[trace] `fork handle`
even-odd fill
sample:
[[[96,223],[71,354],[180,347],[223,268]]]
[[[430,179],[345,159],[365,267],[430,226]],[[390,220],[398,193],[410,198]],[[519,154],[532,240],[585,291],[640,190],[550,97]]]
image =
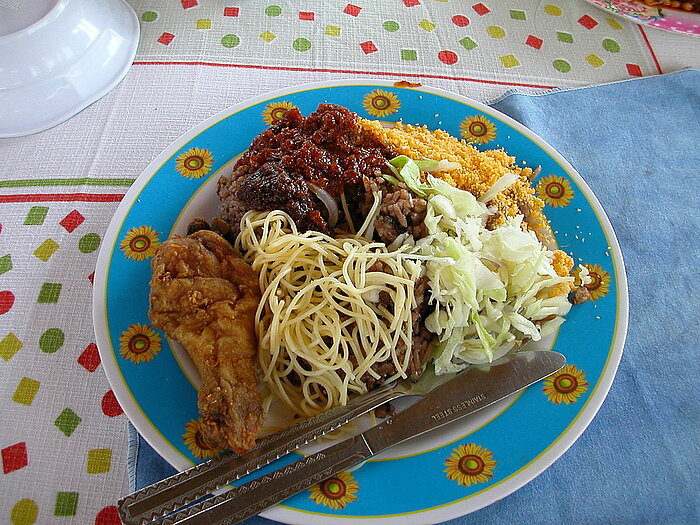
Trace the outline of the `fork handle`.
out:
[[[243,485],[234,491],[220,495],[166,517],[159,523],[163,525],[232,525],[257,514],[267,508],[370,457],[374,454],[364,437],[360,434],[261,477]]]
[[[234,481],[325,434],[334,430],[365,413],[405,394],[395,391],[393,386],[386,386],[360,396],[345,406],[340,406],[303,421],[290,428],[263,438],[254,449],[243,455],[227,454],[200,464],[135,492],[119,500],[118,507],[121,519],[126,524],[140,524],[150,522],[205,496],[214,490]]]

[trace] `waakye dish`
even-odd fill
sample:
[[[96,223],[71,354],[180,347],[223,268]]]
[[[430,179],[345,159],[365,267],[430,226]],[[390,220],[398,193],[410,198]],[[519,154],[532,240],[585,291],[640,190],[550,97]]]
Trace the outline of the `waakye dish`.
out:
[[[437,375],[457,372],[473,364],[486,363],[558,329],[572,305],[588,300],[587,270],[557,247],[541,202],[531,184],[537,170],[516,165],[516,159],[501,149],[481,151],[443,131],[399,123],[389,126],[359,117],[342,106],[323,104],[305,118],[295,107],[257,136],[216,187],[221,206],[213,220],[194,220],[186,237],[174,237],[161,245],[152,262],[150,320],[188,350],[203,380],[199,395],[202,437],[214,448],[230,448],[240,453],[251,448],[271,403],[276,399],[301,418],[347,403],[354,396],[396,379],[417,379],[431,366]]]

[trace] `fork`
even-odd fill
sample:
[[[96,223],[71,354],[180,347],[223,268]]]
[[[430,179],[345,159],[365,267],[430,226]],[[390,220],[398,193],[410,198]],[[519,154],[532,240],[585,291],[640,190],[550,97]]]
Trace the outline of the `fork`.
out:
[[[140,524],[149,523],[204,497],[222,487],[237,480],[251,472],[346,424],[352,420],[388,402],[404,396],[424,396],[432,390],[452,378],[455,374],[436,375],[430,366],[417,383],[406,379],[379,388],[357,397],[345,406],[340,406],[303,421],[294,426],[261,439],[251,451],[242,455],[228,453],[195,466],[130,494],[119,500],[118,507],[121,519],[126,524]]]

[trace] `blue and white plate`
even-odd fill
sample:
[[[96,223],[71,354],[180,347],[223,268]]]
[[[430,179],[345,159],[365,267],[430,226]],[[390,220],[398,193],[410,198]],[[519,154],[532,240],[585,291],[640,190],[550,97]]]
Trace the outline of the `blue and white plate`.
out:
[[[199,215],[211,218],[217,214],[216,182],[258,133],[294,105],[306,116],[325,101],[342,105],[364,117],[441,128],[484,149],[504,148],[521,165],[543,168],[532,184],[544,202],[560,247],[573,255],[576,262],[587,266],[594,281],[588,285],[594,300],[574,307],[556,336],[543,343],[567,355],[567,367],[547,380],[480,413],[385,452],[352,472],[343,473],[262,513],[265,517],[292,524],[357,523],[357,518],[371,518],[379,523],[395,523],[398,516],[407,524],[442,521],[464,515],[503,498],[537,476],[569,448],[591,421],[607,394],[621,356],[627,325],[627,297],[626,280],[619,245],[601,205],[578,173],[551,146],[519,123],[487,106],[458,95],[424,86],[371,80],[315,83],[265,95],[234,106],[201,123],[166,149],[146,168],[122,201],[106,233],[95,276],[94,321],[101,358],[116,397],[133,424],[158,453],[177,469],[184,469],[212,454],[198,438],[197,374],[182,349],[151,326],[147,315],[151,257],[159,244],[175,233],[183,234],[190,219]],[[300,458],[296,453],[279,460],[265,471]]]

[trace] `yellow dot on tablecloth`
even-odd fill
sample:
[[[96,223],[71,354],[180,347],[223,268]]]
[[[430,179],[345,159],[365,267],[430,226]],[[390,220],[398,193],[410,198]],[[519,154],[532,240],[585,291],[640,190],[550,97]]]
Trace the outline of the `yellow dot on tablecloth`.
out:
[[[3,360],[8,361],[23,347],[23,343],[18,339],[14,333],[8,333],[0,342],[0,356]]]
[[[13,507],[11,513],[11,520],[13,525],[30,525],[36,522],[38,515],[38,506],[32,499],[21,499]]]
[[[548,4],[544,6],[544,11],[548,14],[552,16],[561,16],[562,12],[561,8],[555,5],[549,4]]]
[[[44,241],[33,253],[34,256],[44,262],[48,261],[51,256],[59,249],[59,245],[53,240],[49,238]]]
[[[612,18],[606,18],[606,20],[608,24],[612,29],[619,30],[623,29],[623,27],[616,19]]]
[[[506,35],[506,31],[502,27],[496,26],[489,26],[487,29],[487,33],[493,38],[500,39],[505,37]]]
[[[86,472],[90,474],[96,474],[109,472],[111,468],[112,450],[110,449],[93,449],[88,451]]]
[[[275,34],[269,31],[265,31],[259,35],[261,39],[269,43],[270,42],[276,38]]]
[[[605,62],[599,57],[595,54],[589,54],[589,55],[585,57],[585,60],[592,66],[596,68],[602,66]]]
[[[26,377],[24,377],[20,380],[12,398],[14,402],[29,406],[33,403],[34,398],[40,387],[40,382]]]
[[[514,67],[520,65],[520,63],[514,55],[507,55],[503,56],[500,56],[499,59],[502,63],[504,67],[509,68]]]
[[[196,27],[198,30],[205,29],[210,29],[212,23],[211,19],[198,19],[196,22]]]
[[[337,26],[331,25],[327,25],[325,28],[325,34],[331,36],[337,37],[340,36],[341,32],[341,28]]]
[[[436,26],[434,23],[426,19],[424,19],[419,22],[419,27],[420,27],[426,31],[430,32],[434,30]]]

